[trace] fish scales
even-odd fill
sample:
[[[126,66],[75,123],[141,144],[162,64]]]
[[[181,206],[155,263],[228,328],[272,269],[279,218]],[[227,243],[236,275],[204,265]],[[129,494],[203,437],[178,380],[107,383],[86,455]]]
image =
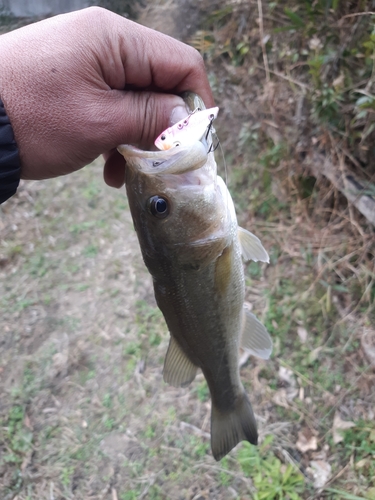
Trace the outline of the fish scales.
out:
[[[210,133],[210,127],[199,141],[180,143],[179,147],[157,152],[146,152],[130,146],[118,146],[126,161],[126,186],[130,208],[145,264],[152,276],[156,301],[165,318],[171,337],[164,366],[164,380],[175,386],[185,387],[194,380],[197,369],[201,369],[209,387],[212,403],[211,428],[211,447],[215,459],[219,460],[242,440],[257,444],[257,429],[252,409],[240,379],[239,366],[239,345],[264,359],[268,358],[272,349],[272,343],[263,325],[244,307],[245,283],[241,254],[254,260],[268,261],[268,256],[257,237],[238,226],[233,202],[224,182],[217,174],[214,153],[209,149]],[[204,104],[194,95],[189,94],[185,98],[193,111]],[[189,124],[183,132],[189,135]]]

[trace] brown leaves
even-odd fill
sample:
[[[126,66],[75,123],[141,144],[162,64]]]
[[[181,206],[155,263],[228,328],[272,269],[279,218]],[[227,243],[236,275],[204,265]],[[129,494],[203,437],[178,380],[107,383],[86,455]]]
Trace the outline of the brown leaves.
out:
[[[318,443],[317,436],[313,434],[309,428],[306,428],[298,432],[298,439],[296,443],[296,445],[297,449],[303,453],[305,453],[309,451],[313,451],[317,450],[318,446]]]
[[[280,383],[283,387],[281,388],[274,394],[273,399],[274,403],[280,406],[287,408],[290,407],[288,403],[292,402],[294,398],[298,395],[297,383],[293,371],[283,366],[280,366],[278,374],[278,378]]]
[[[361,343],[362,349],[365,355],[371,366],[375,369],[375,330],[373,329],[368,328],[364,329],[364,332],[361,338]]]
[[[323,487],[328,481],[331,474],[331,467],[329,463],[323,460],[316,460],[310,462],[310,466],[307,470],[313,478],[313,483],[315,488],[319,489]]]

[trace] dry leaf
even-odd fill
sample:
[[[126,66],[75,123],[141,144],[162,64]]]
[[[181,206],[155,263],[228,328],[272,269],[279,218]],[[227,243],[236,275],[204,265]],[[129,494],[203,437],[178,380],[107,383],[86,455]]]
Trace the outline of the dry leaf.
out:
[[[371,365],[375,368],[375,330],[370,329],[366,328],[361,338],[361,346],[366,357]]]
[[[297,449],[303,453],[305,453],[312,450],[313,451],[317,450],[318,446],[317,441],[317,437],[313,435],[309,429],[305,429],[299,432],[298,433],[298,439],[296,443],[296,445]]]
[[[280,366],[278,374],[278,378],[282,381],[287,383],[289,385],[295,387],[296,383],[293,371],[283,366]]]
[[[322,346],[320,346],[310,352],[308,356],[308,364],[313,364],[318,358],[320,354],[321,349],[322,351]]]
[[[276,391],[282,396],[282,398],[286,397],[286,399],[289,403],[291,401],[298,395],[299,391],[297,387],[297,383],[293,371],[285,367],[280,366],[278,374],[279,379],[286,387],[282,389],[283,393],[281,395],[280,391]],[[280,406],[284,406],[283,404]]]
[[[308,44],[310,49],[313,50],[318,50],[322,48],[323,46],[323,45],[321,41],[318,37],[314,36],[309,40]]]
[[[365,459],[360,460],[355,464],[355,468],[357,469],[362,468],[368,465],[369,463],[369,458],[365,458]]]
[[[32,425],[29,417],[28,414],[25,414],[24,418],[24,422],[23,422],[26,427],[30,430],[33,430],[33,426]]]
[[[290,408],[289,407],[286,390],[284,389],[280,389],[273,395],[272,400],[276,405],[286,408]]]
[[[298,327],[297,329],[297,333],[299,337],[302,344],[304,344],[307,340],[308,333],[306,329],[302,327]]]
[[[310,466],[307,471],[312,475],[313,479],[313,483],[315,488],[322,488],[327,482],[330,476],[331,472],[331,467],[329,463],[322,460],[310,461]]]
[[[345,82],[345,78],[343,73],[339,73],[341,74],[336,78],[333,80],[332,84],[335,89],[339,89],[342,88]]]
[[[338,412],[336,412],[334,418],[332,430],[333,430],[333,440],[335,444],[336,444],[344,440],[344,438],[340,432],[341,430],[345,430],[350,428],[355,427],[355,423],[350,421],[346,421],[342,420]]]

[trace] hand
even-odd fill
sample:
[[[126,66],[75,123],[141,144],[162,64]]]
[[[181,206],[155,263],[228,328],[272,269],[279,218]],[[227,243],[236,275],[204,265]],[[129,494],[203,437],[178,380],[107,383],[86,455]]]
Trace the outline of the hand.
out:
[[[174,39],[130,21],[102,8],[94,7],[48,19],[0,36],[0,95],[12,124],[21,157],[22,171],[21,176],[25,179],[42,179],[67,174],[83,167],[103,153],[106,159],[104,177],[108,185],[119,187],[124,183],[124,161],[115,149],[119,144],[128,143],[149,146],[161,131],[185,116],[187,112],[182,99],[176,95],[186,90],[194,91],[202,97],[208,107],[212,107],[214,103],[201,56],[192,48]]]

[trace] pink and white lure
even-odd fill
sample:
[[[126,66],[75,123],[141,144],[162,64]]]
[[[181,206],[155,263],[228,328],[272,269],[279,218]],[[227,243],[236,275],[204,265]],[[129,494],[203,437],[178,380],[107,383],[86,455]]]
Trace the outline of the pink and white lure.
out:
[[[178,146],[188,146],[201,139],[207,128],[217,116],[219,108],[215,107],[210,109],[200,110],[198,108],[195,110],[185,118],[163,131],[157,138],[154,143],[159,150],[166,150]]]

